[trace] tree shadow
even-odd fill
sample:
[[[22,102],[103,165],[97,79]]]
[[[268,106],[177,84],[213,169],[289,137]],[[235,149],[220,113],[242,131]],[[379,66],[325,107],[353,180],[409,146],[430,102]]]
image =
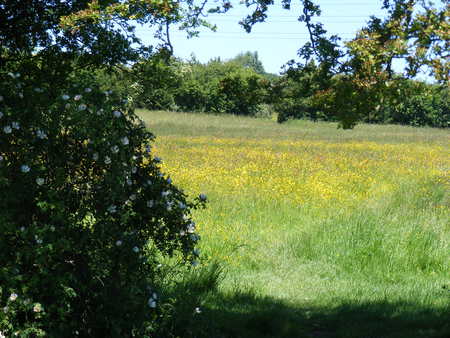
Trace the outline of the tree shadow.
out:
[[[271,297],[258,297],[251,293],[238,292],[233,294],[216,294],[204,307],[199,315],[201,331],[195,334],[196,337],[239,338],[267,338],[271,337],[290,338],[302,337],[311,338],[358,337],[371,338],[387,337],[391,338],[404,337],[419,337],[424,338],[439,337],[446,338],[450,337],[450,305],[445,309],[423,308],[418,304],[386,301],[378,302],[365,302],[343,304],[333,309],[296,306],[291,305]]]

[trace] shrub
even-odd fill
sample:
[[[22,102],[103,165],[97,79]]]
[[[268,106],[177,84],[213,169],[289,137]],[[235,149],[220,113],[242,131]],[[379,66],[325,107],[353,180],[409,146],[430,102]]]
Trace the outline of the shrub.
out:
[[[158,268],[161,257],[179,257],[180,262],[196,264],[198,250],[194,248],[199,237],[195,232],[195,225],[191,218],[191,210],[204,205],[205,197],[201,196],[191,201],[159,169],[160,160],[151,153],[152,136],[134,113],[130,104],[108,91],[102,92],[95,83],[82,83],[59,91],[49,85],[36,86],[28,75],[0,73],[0,188],[2,195],[0,202],[0,307],[0,332],[7,336],[33,337],[38,336],[61,337],[87,336],[96,337],[146,337],[158,331],[158,324],[166,319],[158,288],[158,279],[162,278]]]

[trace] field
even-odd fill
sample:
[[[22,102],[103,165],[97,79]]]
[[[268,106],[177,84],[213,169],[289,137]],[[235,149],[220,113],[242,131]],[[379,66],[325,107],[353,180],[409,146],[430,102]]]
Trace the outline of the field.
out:
[[[202,240],[201,246],[204,266],[216,259],[225,270],[217,292],[211,294],[202,301],[198,335],[225,337],[450,337],[450,239],[449,206],[450,132],[446,130],[393,126],[359,125],[352,131],[338,130],[335,124],[294,121],[282,125],[270,120],[210,115],[139,111],[140,115],[156,135],[155,153],[163,159],[163,168],[177,185],[193,196],[204,192],[209,198],[208,208],[195,214]]]

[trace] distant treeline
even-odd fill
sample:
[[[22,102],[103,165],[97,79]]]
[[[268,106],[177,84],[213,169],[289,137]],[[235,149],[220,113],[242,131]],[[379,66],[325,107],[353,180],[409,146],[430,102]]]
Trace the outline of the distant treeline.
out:
[[[160,52],[131,66],[113,70],[98,70],[85,76],[95,76],[99,82],[110,87],[112,83],[116,91],[129,97],[137,107],[155,110],[219,113],[264,117],[276,115],[280,123],[292,118],[328,121],[342,121],[347,113],[359,115],[359,121],[370,123],[387,123],[417,126],[450,127],[449,87],[395,76],[381,89],[372,88],[367,94],[355,93],[355,89],[345,76],[340,75],[332,76],[323,73],[321,67],[311,63],[301,68],[291,68],[282,75],[266,73],[257,53],[245,52],[230,60],[213,59],[204,65],[194,58],[187,61],[179,60]]]

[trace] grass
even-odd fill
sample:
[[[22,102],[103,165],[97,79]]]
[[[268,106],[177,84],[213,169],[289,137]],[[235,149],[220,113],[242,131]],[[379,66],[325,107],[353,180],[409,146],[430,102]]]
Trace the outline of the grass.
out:
[[[190,194],[207,193],[210,207],[195,214],[202,240],[201,247],[206,264],[217,260],[225,271],[218,290],[203,299],[195,336],[220,337],[450,337],[449,315],[450,311],[450,240],[449,205],[450,132],[445,130],[396,126],[359,125],[352,131],[337,130],[335,124],[293,121],[280,125],[273,121],[239,117],[140,111],[140,115],[157,137],[155,151],[164,161],[164,169],[176,183]]]

